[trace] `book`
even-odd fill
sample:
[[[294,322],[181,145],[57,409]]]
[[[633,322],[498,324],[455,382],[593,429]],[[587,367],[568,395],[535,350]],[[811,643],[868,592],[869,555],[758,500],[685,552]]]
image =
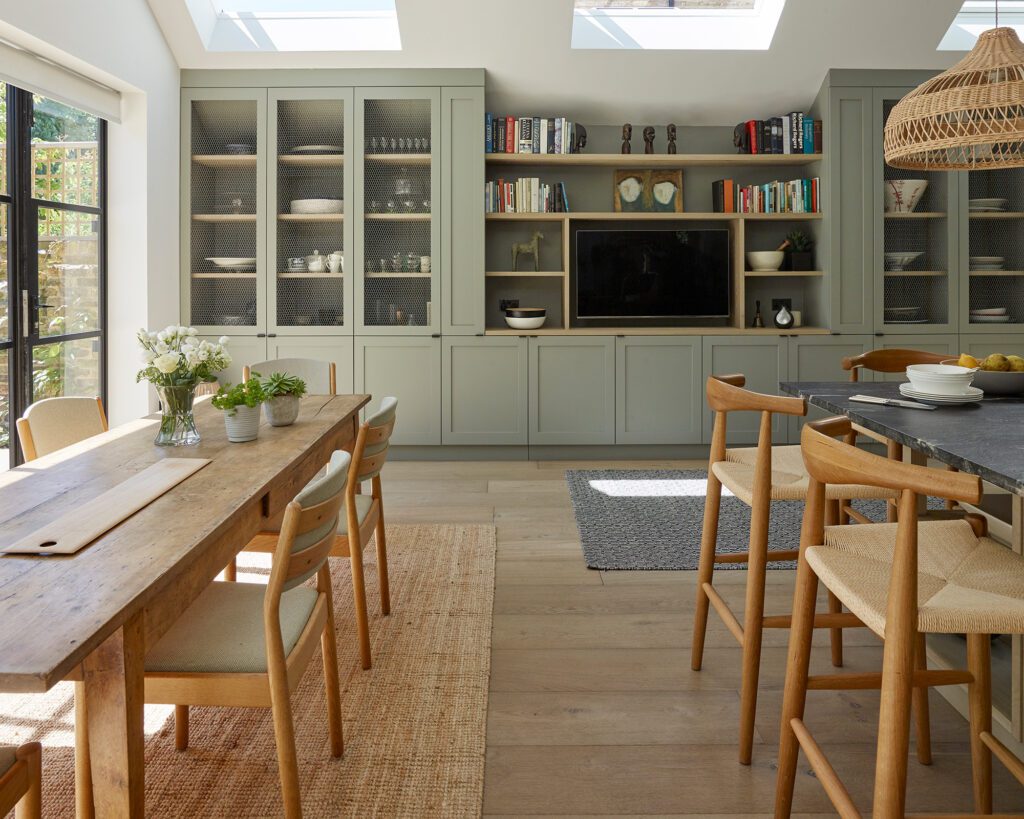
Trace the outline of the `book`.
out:
[[[493,153],[493,119],[492,114],[488,112],[485,115],[485,153]]]
[[[531,144],[531,153],[535,154],[540,153],[540,134],[539,134],[541,122],[540,117],[535,117],[532,119],[531,132],[532,141]]]
[[[749,143],[749,153],[754,154],[760,153],[757,144],[757,135],[756,120],[747,120],[746,125]]]
[[[515,153],[517,148],[517,143],[515,137],[516,124],[513,117],[507,115],[506,120],[506,132],[505,151],[508,153]]]
[[[823,131],[822,122],[819,120],[813,120],[813,153],[818,154],[823,153]]]
[[[806,117],[803,121],[803,152],[806,154],[810,154],[814,153],[814,121]]]
[[[546,153],[555,153],[555,135],[556,119],[553,118],[546,120]]]

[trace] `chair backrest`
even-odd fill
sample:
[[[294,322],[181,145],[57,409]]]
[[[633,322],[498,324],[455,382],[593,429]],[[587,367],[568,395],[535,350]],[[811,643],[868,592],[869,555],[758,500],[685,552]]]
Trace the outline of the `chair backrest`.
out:
[[[32,404],[17,422],[17,430],[26,461],[30,461],[76,443],[87,438],[107,431],[108,425],[102,402],[98,397],[85,397],[69,396],[44,399]]]
[[[738,374],[720,376],[711,375],[706,382],[706,394],[708,405],[714,412],[713,432],[710,453],[710,464],[725,459],[726,445],[727,414],[734,411],[756,411],[762,413],[758,439],[758,474],[765,475],[770,474],[772,437],[772,413],[800,416],[806,415],[807,405],[805,398],[767,395],[744,389],[745,376]]]
[[[336,363],[306,358],[282,358],[256,363],[243,367],[243,380],[249,380],[250,373],[254,372],[265,378],[276,372],[297,376],[305,382],[309,393],[317,395],[336,395]]]
[[[918,350],[892,348],[872,350],[853,357],[847,357],[842,360],[842,369],[850,371],[850,380],[855,382],[859,380],[859,370],[865,369],[877,372],[888,373],[904,372],[907,366],[914,364],[930,364],[939,363],[949,359],[951,355]]]
[[[380,408],[361,425],[353,453],[350,480],[352,492],[358,483],[373,479],[378,476],[386,460],[390,444],[390,440],[396,421],[398,400],[394,397],[385,397],[381,402]]]

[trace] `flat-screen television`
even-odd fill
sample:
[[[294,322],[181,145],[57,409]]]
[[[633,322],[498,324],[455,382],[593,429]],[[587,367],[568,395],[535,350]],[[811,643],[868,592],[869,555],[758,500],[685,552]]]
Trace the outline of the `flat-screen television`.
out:
[[[573,323],[577,326],[666,326],[727,324],[730,316],[730,243],[728,229],[687,229],[648,227],[606,229],[580,225],[575,228],[573,239]]]

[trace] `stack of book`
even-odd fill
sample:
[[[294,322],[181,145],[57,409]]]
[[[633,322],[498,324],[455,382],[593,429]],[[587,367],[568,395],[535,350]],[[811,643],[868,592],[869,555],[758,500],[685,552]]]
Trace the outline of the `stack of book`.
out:
[[[782,182],[778,181],[762,184],[741,186],[730,179],[719,180],[712,183],[712,199],[714,212],[727,213],[820,213],[819,193],[820,189],[820,179],[816,177]]]
[[[491,153],[556,154],[571,154],[575,145],[577,125],[563,117],[551,118],[499,116],[485,113],[485,152]]]
[[[799,112],[794,112],[786,115],[774,117],[764,120],[749,120],[736,126],[746,135],[741,145],[745,153],[758,154],[814,154],[822,152],[822,122]]]
[[[569,212],[569,205],[565,185],[561,182],[550,184],[541,182],[539,178],[522,178],[507,182],[503,178],[485,184],[485,212],[490,213],[534,213]]]

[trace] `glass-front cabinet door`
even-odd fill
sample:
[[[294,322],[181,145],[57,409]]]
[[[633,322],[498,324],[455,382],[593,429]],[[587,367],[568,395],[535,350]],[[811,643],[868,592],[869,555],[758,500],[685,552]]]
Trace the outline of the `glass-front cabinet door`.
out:
[[[183,243],[182,310],[185,320],[207,335],[257,335],[266,331],[266,240],[265,154],[266,148],[266,91],[261,89],[193,89],[183,97],[182,123]]]
[[[956,331],[957,278],[958,174],[941,171],[928,172],[895,169],[885,163],[882,142],[884,125],[892,109],[911,88],[875,88],[874,93],[875,124],[876,212],[875,249],[875,331],[886,333],[938,333]]]
[[[351,327],[349,306],[352,302],[350,178],[352,173],[349,145],[352,117],[352,90],[343,88],[318,88],[310,89],[271,89],[268,102],[270,114],[268,155],[270,159],[269,190],[268,260],[270,281],[268,296],[268,329],[270,335],[329,335]]]
[[[362,152],[356,179],[356,211],[362,218],[355,232],[355,263],[359,270],[355,283],[356,331],[360,333],[394,335],[439,333],[440,326],[440,171],[439,128],[440,88],[397,89],[376,88],[355,90],[356,141]]]

